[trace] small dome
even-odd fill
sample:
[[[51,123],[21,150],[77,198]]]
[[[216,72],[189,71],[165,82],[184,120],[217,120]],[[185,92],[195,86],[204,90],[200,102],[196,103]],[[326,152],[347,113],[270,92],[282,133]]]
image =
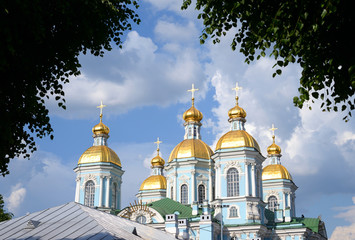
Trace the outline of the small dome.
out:
[[[281,149],[277,144],[276,145],[274,141],[267,149],[268,154],[271,155],[280,155],[281,153]]]
[[[213,155],[213,152],[209,146],[201,140],[199,139],[185,139],[175,147],[171,153],[169,159],[168,163],[169,162],[173,161],[175,159],[179,159],[195,157],[195,158],[208,159]]]
[[[88,149],[83,153],[79,159],[78,164],[93,163],[106,162],[115,164],[121,167],[121,163],[119,158],[115,152],[111,149],[109,147],[102,145],[98,145],[100,146],[93,146]]]
[[[139,190],[151,190],[166,189],[167,183],[167,182],[165,177],[161,175],[153,175],[145,179],[141,185]]]
[[[245,118],[246,116],[247,115],[245,110],[237,105],[236,106],[232,108],[228,111],[228,115],[230,119],[237,118]]]
[[[163,167],[165,163],[165,160],[158,155],[154,157],[151,161],[152,166],[155,167]]]
[[[248,133],[244,130],[234,130],[228,132],[221,137],[217,143],[216,148],[216,150],[232,148],[246,147],[250,147],[255,149],[260,152],[260,149],[258,144],[256,140]]]
[[[262,180],[267,180],[284,179],[291,180],[292,182],[292,176],[284,166],[280,164],[272,164],[263,168],[262,175]]]
[[[109,134],[110,130],[107,126],[100,121],[99,123],[92,128],[92,132],[96,135],[103,134]]]
[[[183,115],[183,119],[187,122],[200,122],[202,120],[203,116],[203,114],[198,110],[194,107],[194,104],[191,108],[186,111],[185,112]]]

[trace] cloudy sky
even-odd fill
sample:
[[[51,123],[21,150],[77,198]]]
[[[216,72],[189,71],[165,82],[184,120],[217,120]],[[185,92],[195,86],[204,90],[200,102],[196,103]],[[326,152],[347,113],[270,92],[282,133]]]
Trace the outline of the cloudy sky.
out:
[[[334,239],[350,239],[350,234],[355,232],[355,119],[345,124],[342,113],[324,113],[319,110],[319,102],[311,105],[311,111],[307,108],[300,110],[293,106],[292,98],[296,96],[301,69],[296,65],[289,65],[280,77],[272,78],[274,60],[266,58],[248,65],[244,62],[242,54],[230,48],[232,34],[227,35],[217,46],[208,41],[204,46],[198,43],[203,26],[196,18],[197,14],[192,8],[186,11],[180,11],[181,1],[143,0],[139,12],[142,23],[126,34],[123,50],[116,48],[101,58],[88,55],[80,57],[82,74],[65,86],[67,111],[59,109],[54,101],[48,101],[55,138],[52,142],[48,139],[37,140],[39,150],[33,154],[31,160],[15,159],[10,163],[10,175],[0,179],[0,193],[5,197],[5,207],[17,216],[51,207],[74,200],[75,176],[73,170],[80,156],[93,142],[91,129],[99,120],[99,111],[96,107],[102,100],[105,105],[103,122],[111,128],[109,146],[119,155],[124,170],[123,181],[122,205],[126,206],[133,201],[141,183],[150,174],[149,163],[155,153],[157,136],[162,140],[161,149],[164,160],[168,159],[171,151],[183,138],[184,132],[182,115],[191,105],[191,96],[187,91],[193,82],[199,90],[196,94],[196,106],[204,115],[202,131],[203,140],[213,148],[221,135],[229,129],[227,112],[235,104],[233,88],[236,82],[244,88],[240,93],[240,104],[247,112],[246,130],[258,141],[265,157],[267,148],[272,142],[270,128],[273,123],[277,127],[276,140],[282,149],[282,163],[291,173],[298,188],[296,202],[297,216],[303,214],[307,217],[320,217],[325,221],[329,238]]]

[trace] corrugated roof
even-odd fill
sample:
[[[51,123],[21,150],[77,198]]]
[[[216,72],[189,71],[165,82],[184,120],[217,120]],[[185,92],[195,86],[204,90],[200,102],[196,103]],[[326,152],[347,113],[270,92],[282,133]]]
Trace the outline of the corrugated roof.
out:
[[[145,225],[125,219],[94,209],[85,206],[74,202],[71,202],[66,204],[44,210],[6,221],[0,223],[0,239],[88,239],[103,239],[107,240],[112,239],[174,239],[172,235]]]
[[[196,217],[196,215],[192,215],[192,208],[184,205],[169,198],[165,198],[148,204],[148,207],[150,207],[154,209],[160,213],[165,220],[165,215],[171,214],[175,214],[173,213],[178,212],[178,218],[191,218]]]

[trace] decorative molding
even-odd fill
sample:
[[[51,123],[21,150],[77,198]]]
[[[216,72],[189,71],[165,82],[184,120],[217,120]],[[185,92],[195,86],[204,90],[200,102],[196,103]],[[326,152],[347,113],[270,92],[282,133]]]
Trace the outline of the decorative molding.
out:
[[[210,179],[202,174],[198,174],[200,175],[196,176],[196,180],[204,181],[208,181],[208,179]]]
[[[96,185],[98,185],[96,177],[97,177],[96,175],[92,174],[86,174],[84,178],[84,184],[82,185],[86,185],[86,182],[91,180],[94,181],[96,187]]]
[[[275,190],[270,190],[266,191],[266,193],[265,200],[264,200],[267,204],[269,197],[274,196],[277,198],[278,203],[281,202],[279,195],[279,192]]]
[[[236,168],[238,170],[239,174],[243,172],[244,172],[241,167],[240,163],[235,161],[228,161],[225,165],[223,170],[224,174],[227,174],[227,171],[231,168]]]

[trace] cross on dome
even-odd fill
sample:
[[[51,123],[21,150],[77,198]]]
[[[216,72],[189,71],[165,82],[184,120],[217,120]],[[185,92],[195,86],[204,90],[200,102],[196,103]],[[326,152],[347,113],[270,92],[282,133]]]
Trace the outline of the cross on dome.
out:
[[[194,103],[194,92],[199,90],[200,89],[195,89],[194,86],[194,84],[192,84],[192,88],[189,90],[186,91],[191,92],[192,96],[192,103]]]
[[[103,109],[103,108],[107,106],[108,105],[103,105],[103,103],[101,99],[101,103],[98,107],[97,105],[97,108],[100,108],[100,121],[102,121]]]
[[[235,88],[232,88],[232,90],[233,90],[237,93],[234,95],[236,95],[235,99],[236,97],[236,102],[238,106],[238,100],[239,98],[238,93],[241,89],[242,91],[242,87],[239,86],[237,81],[236,84]]]
[[[162,141],[159,140],[159,137],[158,137],[156,142],[153,143],[157,144],[157,151],[159,155],[159,147],[162,142]]]
[[[273,142],[274,140],[275,142],[275,130],[279,129],[277,128],[276,127],[275,129],[274,124],[272,124],[272,128],[268,129],[271,131],[272,131]]]

